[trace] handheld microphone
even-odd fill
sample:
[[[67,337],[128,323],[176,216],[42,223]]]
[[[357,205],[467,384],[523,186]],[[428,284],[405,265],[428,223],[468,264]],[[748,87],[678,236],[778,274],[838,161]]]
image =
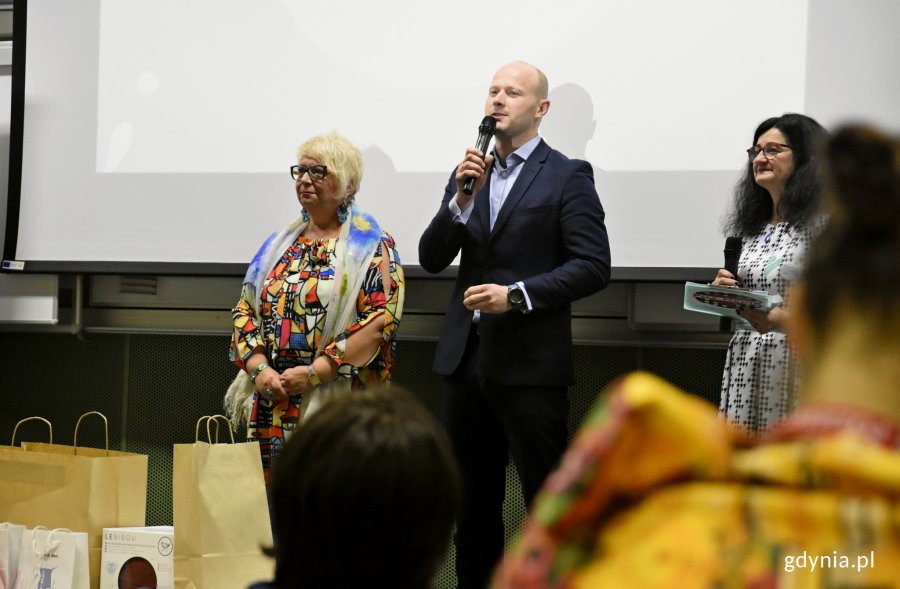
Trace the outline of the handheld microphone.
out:
[[[479,133],[476,142],[475,147],[485,154],[489,143],[494,134],[496,126],[496,120],[490,116],[485,116],[482,121],[479,127]],[[470,177],[464,182],[463,189],[463,193],[469,196],[473,194],[476,178]]]
[[[723,251],[724,255],[724,269],[730,272],[737,280],[739,262],[742,246],[742,238],[739,236],[731,236],[726,238],[725,246]],[[731,319],[725,317],[721,317],[719,327],[720,331],[731,331]]]

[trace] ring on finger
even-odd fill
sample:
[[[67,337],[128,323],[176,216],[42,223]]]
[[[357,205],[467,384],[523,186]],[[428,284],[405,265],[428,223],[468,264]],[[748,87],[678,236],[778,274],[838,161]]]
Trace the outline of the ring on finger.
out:
[[[271,400],[273,392],[271,388],[272,387],[267,386],[264,390],[262,394],[263,397],[267,400]]]

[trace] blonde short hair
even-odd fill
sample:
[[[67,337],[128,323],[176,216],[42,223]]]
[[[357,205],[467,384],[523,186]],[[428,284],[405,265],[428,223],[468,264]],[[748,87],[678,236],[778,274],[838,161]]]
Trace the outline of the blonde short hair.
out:
[[[360,187],[363,171],[363,160],[361,152],[350,140],[336,132],[320,135],[311,138],[298,147],[297,154],[298,160],[304,157],[311,158],[326,166],[329,171],[335,175],[342,190],[352,186],[353,190],[347,200],[352,203]]]

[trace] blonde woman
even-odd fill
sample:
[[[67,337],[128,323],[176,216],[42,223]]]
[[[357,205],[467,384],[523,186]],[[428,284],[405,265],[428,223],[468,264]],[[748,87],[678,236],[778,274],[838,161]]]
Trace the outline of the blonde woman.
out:
[[[394,337],[402,312],[404,289],[403,270],[392,238],[375,219],[355,206],[364,168],[360,150],[344,137],[336,133],[314,137],[298,147],[298,163],[290,167],[301,217],[268,238],[250,263],[239,300],[233,311],[234,326],[229,358],[242,370],[225,399],[234,420],[247,417],[249,438],[259,440],[267,479],[272,460],[315,399],[330,391],[362,388],[387,381],[392,374]]]

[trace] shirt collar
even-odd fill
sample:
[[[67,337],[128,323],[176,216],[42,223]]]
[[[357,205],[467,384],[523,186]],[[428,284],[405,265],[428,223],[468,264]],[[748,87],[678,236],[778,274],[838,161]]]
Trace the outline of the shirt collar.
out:
[[[506,168],[500,166],[499,159],[496,153],[496,148],[494,151],[495,158],[494,163],[498,171],[503,171],[511,168],[527,160],[540,142],[541,138],[540,135],[536,135],[536,136],[517,149],[507,157],[507,164]]]

